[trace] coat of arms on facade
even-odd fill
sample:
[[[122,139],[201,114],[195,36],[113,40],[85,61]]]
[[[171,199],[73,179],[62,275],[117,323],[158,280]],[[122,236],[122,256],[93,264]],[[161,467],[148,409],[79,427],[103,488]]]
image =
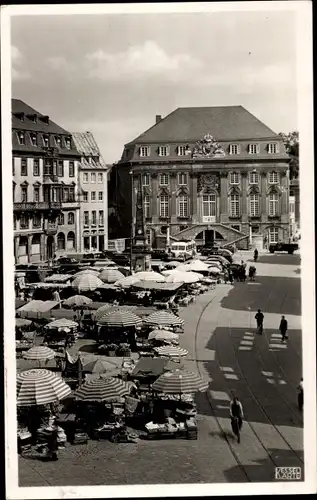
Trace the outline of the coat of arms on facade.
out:
[[[198,174],[197,190],[200,195],[202,193],[219,192],[220,182],[219,176],[217,174],[208,173],[204,174]]]
[[[210,134],[206,134],[202,139],[197,142],[193,149],[192,156],[194,158],[208,158],[220,156],[225,156],[225,153],[222,147]]]

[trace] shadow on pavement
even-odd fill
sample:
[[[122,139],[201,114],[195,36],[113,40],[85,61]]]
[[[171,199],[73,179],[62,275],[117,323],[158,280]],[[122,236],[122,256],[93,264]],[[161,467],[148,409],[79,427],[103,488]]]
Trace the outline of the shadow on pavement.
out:
[[[84,345],[79,348],[79,352],[92,353],[92,354],[97,353],[98,353],[98,347],[96,343],[91,344],[85,345]]]
[[[255,482],[270,481],[286,483],[290,481],[286,479],[275,479],[275,467],[272,461],[269,457],[257,460],[251,465],[243,465],[246,474],[250,481]],[[283,467],[296,467],[297,469],[298,462],[294,463],[294,451],[277,449],[268,449],[268,452],[271,457],[278,457],[278,462]],[[239,473],[241,469],[239,466],[235,466],[223,471],[229,483],[236,482],[236,478],[239,477]],[[304,481],[304,468],[302,467],[300,472],[301,478],[293,481]],[[295,450],[295,454],[301,455],[302,451]]]
[[[291,255],[280,253],[282,254],[273,254],[259,255],[257,262],[265,264],[265,263],[269,264],[288,265],[295,265],[299,266],[300,264],[300,256],[299,254],[295,254]],[[253,256],[248,259],[247,258],[247,262],[254,262]]]
[[[265,276],[259,276],[254,283],[248,284],[248,282],[236,282],[227,295],[221,300],[221,307],[228,309],[240,311],[247,311],[249,306],[253,312],[260,308],[264,313],[301,315],[301,301],[300,278],[275,277]]]

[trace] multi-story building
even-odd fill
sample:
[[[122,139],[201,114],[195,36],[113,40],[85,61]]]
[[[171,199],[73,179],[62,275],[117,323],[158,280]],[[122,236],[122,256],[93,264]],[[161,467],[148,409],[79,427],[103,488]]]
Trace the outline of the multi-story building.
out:
[[[78,244],[79,205],[77,197],[77,173],[80,157],[73,143],[70,133],[51,121],[49,117],[40,113],[19,99],[12,99],[12,150],[14,221],[14,247],[16,264],[26,264],[48,260],[61,252],[70,251],[76,251]]]
[[[108,168],[101,154],[97,144],[91,132],[84,132],[82,133],[73,133],[72,135],[75,145],[81,156],[81,160],[78,173],[78,183],[80,194],[80,207],[79,216],[80,238],[80,251],[84,252],[97,250],[101,251],[108,248]]]
[[[221,240],[222,244],[234,242],[243,249],[251,243],[261,247],[265,241],[289,240],[289,160],[281,137],[241,106],[222,107],[179,108],[164,118],[157,116],[153,126],[125,146],[121,160],[112,168],[112,181],[117,187],[116,226],[122,228],[117,237],[128,237],[135,204],[135,193],[142,185],[143,207],[149,243],[153,246],[161,247],[169,243],[170,239],[195,239],[201,242]]]

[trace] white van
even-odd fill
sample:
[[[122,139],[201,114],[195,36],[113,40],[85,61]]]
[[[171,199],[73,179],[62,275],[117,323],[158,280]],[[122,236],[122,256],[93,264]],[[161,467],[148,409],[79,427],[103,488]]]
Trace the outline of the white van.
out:
[[[180,241],[176,242],[173,242],[171,246],[171,253],[174,259],[176,260],[180,260],[185,261],[194,257],[196,253],[196,245],[195,241]]]

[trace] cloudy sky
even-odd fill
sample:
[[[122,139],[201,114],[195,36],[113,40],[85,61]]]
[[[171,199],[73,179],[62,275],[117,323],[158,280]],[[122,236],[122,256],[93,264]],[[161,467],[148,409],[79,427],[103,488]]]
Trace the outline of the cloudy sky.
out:
[[[156,114],[166,115],[178,107],[187,106],[243,105],[276,132],[287,132],[297,128],[296,98],[295,33],[295,20],[291,12],[215,12],[204,14],[199,13],[177,14],[117,14],[64,16],[28,16],[12,17],[11,29],[12,57],[12,96],[23,100],[71,132],[88,130],[93,133],[107,163],[117,161],[121,156],[124,145],[154,124]]]

